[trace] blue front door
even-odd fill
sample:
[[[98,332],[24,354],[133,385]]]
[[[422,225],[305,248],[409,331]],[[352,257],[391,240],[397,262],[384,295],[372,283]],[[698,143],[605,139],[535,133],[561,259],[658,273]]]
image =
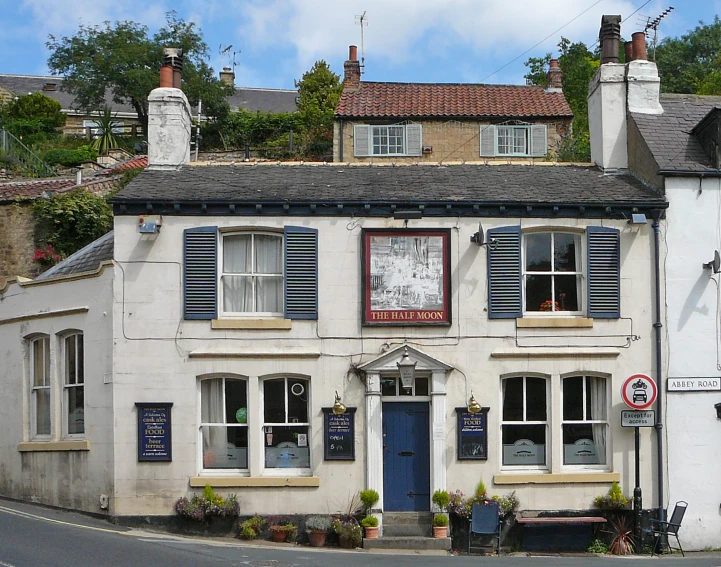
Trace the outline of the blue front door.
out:
[[[383,403],[384,483],[384,511],[423,511],[430,510],[430,457],[429,430],[429,404],[425,402],[400,402],[396,403]]]

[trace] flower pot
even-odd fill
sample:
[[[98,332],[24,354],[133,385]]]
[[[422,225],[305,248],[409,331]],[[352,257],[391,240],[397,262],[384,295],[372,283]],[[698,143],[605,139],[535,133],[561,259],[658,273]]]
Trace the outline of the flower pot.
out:
[[[447,537],[447,526],[433,526],[433,537],[436,538],[443,538]]]
[[[365,537],[368,539],[378,539],[378,533],[379,529],[376,525],[375,527],[365,527]]]
[[[284,542],[286,539],[287,535],[286,531],[282,530],[271,530],[271,537],[273,542]]]
[[[327,530],[310,530],[308,534],[311,546],[316,547],[321,547],[325,545],[327,534]]]

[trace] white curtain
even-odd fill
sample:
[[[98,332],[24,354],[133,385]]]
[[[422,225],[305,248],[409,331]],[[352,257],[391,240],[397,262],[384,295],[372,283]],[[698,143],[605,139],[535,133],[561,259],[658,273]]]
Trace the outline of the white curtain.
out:
[[[591,415],[589,416],[591,420],[607,420],[606,409],[606,379],[599,377],[587,377],[588,392],[587,393],[590,397],[590,405]],[[592,423],[593,441],[595,445],[598,458],[598,464],[606,464],[606,456],[607,452],[606,447],[607,427],[607,423]]]
[[[256,312],[282,312],[282,280],[279,276],[283,274],[282,259],[282,240],[279,236],[267,235],[255,235],[255,274],[273,274],[273,277],[267,277],[257,276],[256,281]]]
[[[223,379],[211,379],[201,381],[201,422],[205,424],[211,423],[216,424],[221,424],[225,423],[223,400]],[[205,467],[222,466],[227,452],[227,438],[225,426],[206,426],[201,427],[203,444],[203,461]]]
[[[581,236],[574,236],[575,264],[575,270],[580,273],[583,273],[581,251]],[[576,292],[577,302],[576,311],[583,311],[582,305],[583,299],[582,291],[583,293],[583,279],[581,275],[576,275],[576,285],[577,289]]]
[[[252,282],[251,277],[244,275],[228,275],[232,274],[247,274],[251,272],[252,264],[252,235],[233,235],[225,237],[223,241],[223,312],[243,312],[252,311],[253,300],[252,295]]]
[[[248,312],[269,312],[276,313],[282,311],[282,276],[283,272],[282,259],[282,237],[273,235],[251,234],[225,236],[223,244],[223,312],[241,313]]]

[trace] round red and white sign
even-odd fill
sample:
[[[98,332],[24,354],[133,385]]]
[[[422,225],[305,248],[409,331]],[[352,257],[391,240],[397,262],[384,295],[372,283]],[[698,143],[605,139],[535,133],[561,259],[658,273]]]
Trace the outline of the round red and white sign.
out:
[[[634,374],[625,380],[621,388],[621,396],[626,405],[635,410],[642,410],[648,408],[656,401],[657,393],[657,388],[654,380],[648,376],[643,374]]]

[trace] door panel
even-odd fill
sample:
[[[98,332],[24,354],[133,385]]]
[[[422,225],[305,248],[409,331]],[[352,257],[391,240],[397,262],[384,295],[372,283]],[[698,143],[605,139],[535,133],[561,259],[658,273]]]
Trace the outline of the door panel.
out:
[[[430,510],[430,457],[429,430],[429,404],[425,402],[400,402],[398,403],[383,403],[384,479],[384,509],[390,511],[423,511]]]

